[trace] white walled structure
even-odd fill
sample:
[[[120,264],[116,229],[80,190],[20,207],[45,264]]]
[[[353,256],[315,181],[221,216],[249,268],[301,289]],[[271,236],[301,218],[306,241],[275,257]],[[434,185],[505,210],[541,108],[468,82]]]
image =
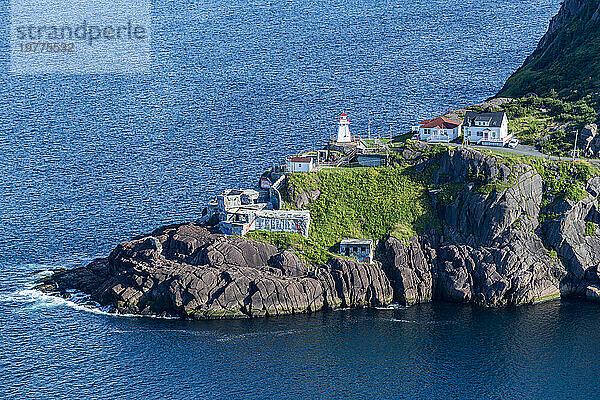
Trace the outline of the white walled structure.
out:
[[[226,218],[219,223],[220,230],[226,234],[243,236],[249,232],[254,230],[274,232],[278,232],[295,233],[308,238],[310,223],[310,212],[306,210],[301,211],[289,210],[262,210],[238,209],[227,212]]]
[[[497,146],[505,146],[512,138],[508,131],[508,119],[506,113],[502,112],[484,112],[466,111],[464,123],[464,134],[469,143],[473,143],[482,145]]]
[[[309,157],[299,156],[295,156],[291,157],[288,157],[286,161],[286,172],[292,173],[296,173],[311,172],[315,169],[315,164],[313,158]]]
[[[422,122],[419,128],[419,139],[425,141],[434,143],[439,142],[448,143],[460,136],[462,124],[459,122],[442,117],[440,117],[433,120]]]
[[[255,230],[295,233],[308,238],[310,223],[310,212],[306,210],[285,210],[273,209],[274,205],[272,201],[268,199],[268,192],[264,191],[260,192],[251,189],[241,190],[235,190],[229,189],[208,204],[199,222],[204,223],[216,218],[221,232],[227,235],[236,235],[243,236],[249,232]]]
[[[254,229],[258,230],[276,232],[281,232],[296,233],[308,238],[310,222],[310,212],[306,210],[301,211],[289,210],[264,210],[256,213],[256,216]]]
[[[347,114],[343,113],[339,116],[338,125],[338,132],[336,141],[339,143],[348,143],[352,142],[352,139],[349,128],[349,120]]]

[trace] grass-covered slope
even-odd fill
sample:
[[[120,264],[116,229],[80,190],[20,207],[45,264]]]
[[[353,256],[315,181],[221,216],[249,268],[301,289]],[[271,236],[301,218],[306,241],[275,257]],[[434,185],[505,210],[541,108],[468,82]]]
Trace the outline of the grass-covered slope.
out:
[[[542,202],[541,206],[543,214],[554,202],[566,199],[577,202],[582,200],[587,194],[585,190],[586,185],[589,179],[600,174],[599,169],[586,162],[577,162],[573,164],[569,161],[565,161],[549,160],[541,158],[500,152],[491,149],[482,151],[486,155],[494,157],[498,162],[512,168],[518,164],[529,165],[533,167],[542,178],[544,187]],[[485,193],[498,192],[515,184],[515,177],[505,184],[501,184],[494,182],[487,182],[478,185],[477,191]]]
[[[508,80],[498,96],[511,97],[520,97],[530,93],[535,93],[539,95],[548,95],[554,89],[561,96],[576,96],[580,97],[600,89],[600,0],[565,0],[559,13],[552,21],[549,30],[543,38],[535,51],[525,62]]]
[[[403,239],[422,232],[426,227],[437,223],[428,196],[426,186],[417,176],[410,167],[383,167],[381,168],[347,168],[326,170],[308,174],[292,174],[289,178],[289,189],[286,195],[288,204],[293,205],[300,193],[319,190],[319,197],[307,206],[311,213],[310,240],[324,248],[335,246],[343,238],[368,238],[379,239],[389,235]]]
[[[598,116],[595,110],[599,108],[598,96],[588,95],[576,101],[571,101],[560,99],[555,96],[545,97],[529,97],[517,99],[502,105],[502,109],[507,112],[509,119],[509,131],[524,144],[538,146],[544,153],[561,156],[571,156],[575,136],[574,131],[578,131],[587,124],[597,122]]]

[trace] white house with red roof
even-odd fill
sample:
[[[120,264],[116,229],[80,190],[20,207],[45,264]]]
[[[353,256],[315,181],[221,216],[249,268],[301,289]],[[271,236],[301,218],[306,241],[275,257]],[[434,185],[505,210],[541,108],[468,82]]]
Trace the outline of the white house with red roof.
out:
[[[443,117],[439,117],[433,120],[421,121],[419,129],[419,139],[425,141],[434,143],[439,142],[450,142],[460,136],[462,127],[462,123]]]
[[[286,163],[286,172],[292,173],[296,173],[311,172],[315,169],[315,165],[313,157],[303,156],[293,156],[287,158]]]

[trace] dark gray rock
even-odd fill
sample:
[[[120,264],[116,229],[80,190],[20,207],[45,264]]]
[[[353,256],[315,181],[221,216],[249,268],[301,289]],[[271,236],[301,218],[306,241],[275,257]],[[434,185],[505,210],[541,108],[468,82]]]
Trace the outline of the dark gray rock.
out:
[[[439,215],[444,223],[443,240],[434,247],[433,270],[437,271],[436,298],[457,302],[472,302],[486,306],[532,303],[560,297],[561,285],[567,271],[558,259],[551,258],[539,231],[539,215],[543,192],[543,182],[541,176],[529,165],[516,165],[509,167],[498,162],[492,157],[463,149],[449,152],[442,159],[439,170],[432,176],[439,181],[466,182],[465,187],[451,204],[436,206]],[[482,185],[488,185],[492,190],[479,190]]]
[[[563,293],[581,296],[585,295],[589,283],[594,283],[597,268],[600,263],[600,236],[596,235],[586,236],[586,221],[595,223],[599,220],[598,201],[600,178],[596,177],[589,180],[587,188],[588,196],[579,202],[575,202],[567,199],[556,203],[552,210],[553,214],[558,215],[557,218],[546,223],[544,229],[548,241],[564,262],[567,269],[568,275],[563,284]]]
[[[168,226],[119,244],[106,259],[98,259],[86,266],[56,273],[40,282],[40,290],[66,295],[67,288],[81,290],[103,305],[112,305],[118,312],[148,315],[170,315],[191,318],[222,318],[266,316],[310,312],[347,307],[375,307],[395,301],[405,305],[436,300],[494,306],[528,304],[553,299],[563,295],[575,295],[597,300],[600,286],[600,235],[586,235],[586,223],[600,223],[600,177],[591,178],[586,187],[587,196],[579,202],[555,199],[550,218],[540,226],[539,219],[545,184],[535,169],[528,165],[503,164],[493,157],[470,149],[452,149],[435,159],[428,156],[426,145],[417,145],[410,155],[417,168],[432,174],[433,181],[440,183],[456,182],[465,184],[449,205],[438,200],[436,190],[430,193],[440,221],[440,228],[432,229],[420,237],[405,241],[389,238],[379,244],[374,264],[366,264],[343,258],[332,258],[326,264],[314,268],[289,249],[282,251],[269,244],[237,237],[227,237],[199,224],[188,224]],[[295,198],[291,187],[291,198],[301,199],[303,208],[321,195],[318,191],[301,193]]]
[[[578,147],[582,150],[584,157],[598,157],[600,154],[600,136],[597,135],[598,131],[598,128],[596,124],[588,124],[580,130],[578,142]]]
[[[393,290],[387,277],[379,265],[375,264],[368,264],[346,259],[336,258],[331,258],[325,269],[320,270],[318,276],[323,282],[329,296],[327,300],[329,305],[334,307],[364,307],[384,305],[391,303],[393,299]]]
[[[384,244],[384,260],[383,265],[385,273],[389,277],[394,293],[394,300],[404,305],[409,305],[431,301],[433,297],[435,283],[437,279],[436,272],[428,261],[417,238],[414,237],[405,242],[392,238],[387,239]]]
[[[392,289],[380,266],[335,259],[316,271],[309,271],[306,263],[290,251],[280,252],[270,244],[216,234],[197,224],[185,224],[178,226],[166,227],[154,232],[152,236],[142,236],[118,245],[108,258],[96,260],[87,266],[59,272],[41,282],[39,288],[51,292],[63,293],[68,289],[76,289],[89,294],[101,304],[113,306],[117,312],[145,315],[166,315],[190,318],[231,318],[265,316],[308,312],[340,307],[364,307],[389,304],[392,300]]]
[[[518,164],[515,168],[514,181],[508,183],[508,176],[506,186],[500,185],[501,191],[494,191],[490,193],[476,191],[473,184],[466,185],[454,202],[438,210],[443,218],[452,229],[461,235],[465,243],[485,245],[489,244],[518,222],[521,227],[533,230],[537,227],[542,195],[542,178],[532,167]],[[504,166],[494,168],[503,174],[507,173]]]
[[[439,249],[437,258],[439,279],[437,294],[440,299],[461,302],[473,302],[486,306],[516,305],[543,301],[560,297],[560,282],[567,273],[558,260],[551,258],[537,235],[529,232],[513,231],[490,246],[474,248],[466,245],[444,245]]]
[[[432,179],[434,183],[461,182],[492,180],[500,179],[502,181],[507,180],[510,169],[505,166],[499,167],[495,158],[469,148],[458,148],[449,151],[442,154],[439,161],[439,169],[433,173]]]
[[[291,276],[304,276],[308,274],[309,270],[305,261],[301,259],[295,253],[286,250],[270,258],[270,265],[274,268],[281,270],[284,275]]]
[[[299,193],[296,200],[296,204],[295,204],[298,209],[303,209],[307,207],[310,203],[316,200],[317,200],[320,195],[320,191],[317,189],[315,189],[308,192],[303,191]]]
[[[591,285],[586,288],[585,297],[589,300],[596,302],[600,302],[600,285]]]

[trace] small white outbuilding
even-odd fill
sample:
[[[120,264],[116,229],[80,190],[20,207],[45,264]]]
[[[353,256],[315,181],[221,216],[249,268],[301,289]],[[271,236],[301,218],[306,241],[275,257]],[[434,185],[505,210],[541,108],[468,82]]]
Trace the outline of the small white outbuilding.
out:
[[[286,163],[286,172],[293,173],[297,173],[312,172],[315,168],[314,158],[303,156],[293,156],[287,158]]]
[[[374,248],[374,244],[373,240],[369,239],[343,239],[340,243],[339,249],[339,253],[344,256],[356,259],[360,262],[367,263],[373,263]]]

